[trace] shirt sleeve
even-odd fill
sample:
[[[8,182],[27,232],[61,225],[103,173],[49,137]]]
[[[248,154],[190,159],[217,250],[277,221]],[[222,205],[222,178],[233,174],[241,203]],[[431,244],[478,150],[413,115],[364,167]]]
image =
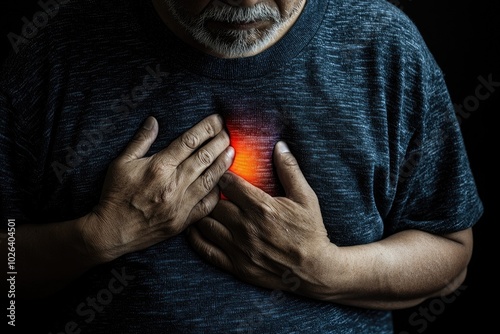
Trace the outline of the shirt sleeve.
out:
[[[426,81],[427,96],[419,109],[422,114],[420,123],[412,135],[403,158],[400,162],[399,170],[396,181],[397,185],[396,196],[393,208],[390,214],[388,232],[393,233],[407,229],[417,229],[439,234],[450,233],[472,227],[480,218],[483,212],[483,206],[478,194],[474,178],[470,166],[462,135],[442,72],[437,67]]]

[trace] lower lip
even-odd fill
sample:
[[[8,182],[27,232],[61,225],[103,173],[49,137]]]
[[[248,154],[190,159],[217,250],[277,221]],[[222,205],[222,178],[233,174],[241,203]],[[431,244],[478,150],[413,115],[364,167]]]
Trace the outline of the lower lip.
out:
[[[270,24],[270,21],[256,21],[248,23],[231,23],[216,21],[209,21],[207,23],[216,29],[229,30],[246,30],[262,28]]]

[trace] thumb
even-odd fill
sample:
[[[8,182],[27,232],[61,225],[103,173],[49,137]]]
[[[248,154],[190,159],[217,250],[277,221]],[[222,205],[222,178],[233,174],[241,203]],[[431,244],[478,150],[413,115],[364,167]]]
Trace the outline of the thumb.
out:
[[[281,141],[276,144],[274,152],[274,161],[279,179],[282,184],[286,194],[286,197],[298,203],[305,204],[311,199],[311,195],[315,197],[315,193],[306,180],[300,168],[296,159],[289,150],[288,146],[285,142]]]
[[[149,116],[138,131],[133,138],[128,144],[122,153],[121,156],[122,159],[127,162],[141,158],[146,154],[155,140],[158,134],[158,124],[157,120],[153,116]]]

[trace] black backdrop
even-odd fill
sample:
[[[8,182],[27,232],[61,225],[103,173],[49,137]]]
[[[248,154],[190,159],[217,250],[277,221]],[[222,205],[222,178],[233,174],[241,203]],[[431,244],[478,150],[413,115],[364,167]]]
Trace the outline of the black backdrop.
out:
[[[500,83],[500,52],[496,50],[500,45],[500,1],[404,0],[388,0],[403,10],[417,25],[439,65],[443,69],[453,102],[458,105],[465,105],[467,114],[460,116],[462,121],[461,125],[472,168],[485,208],[485,213],[474,229],[475,248],[467,279],[459,290],[459,294],[454,294],[445,299],[439,298],[432,299],[414,308],[395,312],[395,334],[424,333],[429,334],[462,332],[471,333],[486,333],[498,331],[496,313],[499,308],[496,303],[498,300],[497,279],[494,266],[500,263],[492,258],[498,253],[493,225],[499,221],[492,217],[499,212],[494,206],[499,204],[495,186],[498,181],[496,157],[500,154],[494,132],[499,127],[492,115],[500,110],[500,87],[496,87],[487,99],[480,100],[475,98],[480,76]],[[0,47],[2,60],[12,48],[7,36],[11,32],[21,35],[24,17],[31,21],[34,13],[41,9],[35,0],[4,1],[0,6]],[[18,320],[28,320],[22,315],[18,315]]]

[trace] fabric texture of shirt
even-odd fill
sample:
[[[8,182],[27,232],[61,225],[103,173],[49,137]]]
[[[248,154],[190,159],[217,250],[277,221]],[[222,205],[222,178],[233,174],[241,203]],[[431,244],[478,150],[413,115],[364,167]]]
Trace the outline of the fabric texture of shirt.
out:
[[[97,204],[108,164],[116,158],[150,114],[159,120],[159,135],[148,154],[154,154],[209,114],[219,113],[226,119],[237,160],[232,168],[272,195],[283,195],[271,160],[274,143],[285,139],[320,201],[324,222],[331,241],[339,246],[371,243],[403,230],[416,229],[438,234],[455,232],[475,225],[483,210],[470,169],[461,133],[442,73],[413,23],[397,8],[383,0],[310,0],[293,28],[275,46],[251,58],[219,59],[192,49],[174,36],[164,25],[149,1],[109,1],[72,1],[63,6],[42,30],[5,63],[0,84],[0,120],[1,202],[2,224],[13,218],[18,224],[60,222],[84,216]],[[56,333],[72,322],[84,333],[370,333],[392,333],[391,313],[317,301],[281,291],[273,291],[246,284],[201,260],[182,235],[93,269],[52,298],[19,306],[30,310],[39,321],[38,328]],[[284,282],[293,286],[298,278],[284,275]]]

